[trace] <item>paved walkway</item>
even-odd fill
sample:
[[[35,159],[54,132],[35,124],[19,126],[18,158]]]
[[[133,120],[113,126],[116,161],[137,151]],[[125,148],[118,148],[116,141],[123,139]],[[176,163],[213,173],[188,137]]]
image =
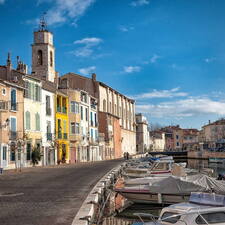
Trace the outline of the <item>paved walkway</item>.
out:
[[[17,173],[10,171],[4,172],[6,173],[0,176],[0,225],[71,225],[73,219],[87,195],[101,177],[114,167],[121,163],[121,159],[112,161],[107,161],[74,165],[70,165],[48,168],[34,168],[24,169],[22,173]]]

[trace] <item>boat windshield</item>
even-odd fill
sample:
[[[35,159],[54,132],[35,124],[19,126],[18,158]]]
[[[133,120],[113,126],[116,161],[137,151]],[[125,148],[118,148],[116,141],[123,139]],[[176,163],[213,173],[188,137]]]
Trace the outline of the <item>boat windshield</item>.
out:
[[[178,221],[179,221],[181,216],[180,217],[177,213],[169,212],[165,212],[161,217],[161,221],[169,223],[174,224]]]
[[[206,223],[210,224],[225,223],[225,212],[213,212],[209,213],[205,213],[200,215],[196,218],[196,223],[201,225],[202,224],[208,224]]]

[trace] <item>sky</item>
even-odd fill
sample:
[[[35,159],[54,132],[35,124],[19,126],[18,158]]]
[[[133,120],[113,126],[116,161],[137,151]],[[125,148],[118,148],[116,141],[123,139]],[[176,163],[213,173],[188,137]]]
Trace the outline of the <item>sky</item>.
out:
[[[199,128],[205,124],[225,116],[225,0],[219,0],[0,0],[0,66],[6,63],[7,52],[11,52],[14,65],[18,54],[31,69],[31,46],[33,39],[33,32],[38,26],[38,20],[45,11],[49,30],[53,31],[56,50],[56,70],[62,75],[68,72],[73,72],[88,76],[95,71],[97,79],[107,84],[122,93],[136,100],[136,111],[145,114],[150,124],[173,125],[179,124],[184,128]]]

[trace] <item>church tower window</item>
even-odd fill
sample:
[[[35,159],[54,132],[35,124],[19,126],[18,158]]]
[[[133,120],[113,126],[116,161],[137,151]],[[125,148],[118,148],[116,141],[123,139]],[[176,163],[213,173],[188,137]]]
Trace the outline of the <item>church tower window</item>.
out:
[[[43,65],[43,57],[42,50],[38,50],[37,57],[37,64],[39,65]]]
[[[50,51],[50,66],[53,67],[53,53],[54,52]]]

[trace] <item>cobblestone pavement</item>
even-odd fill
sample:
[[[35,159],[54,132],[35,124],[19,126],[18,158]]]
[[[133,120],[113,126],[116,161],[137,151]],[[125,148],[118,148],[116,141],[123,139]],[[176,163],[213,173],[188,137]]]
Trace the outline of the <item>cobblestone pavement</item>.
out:
[[[24,169],[22,173],[8,172],[0,176],[0,225],[71,225],[73,219],[85,198],[100,178],[111,169],[121,163],[121,160],[107,161],[74,165],[70,165],[48,168],[36,168]]]

